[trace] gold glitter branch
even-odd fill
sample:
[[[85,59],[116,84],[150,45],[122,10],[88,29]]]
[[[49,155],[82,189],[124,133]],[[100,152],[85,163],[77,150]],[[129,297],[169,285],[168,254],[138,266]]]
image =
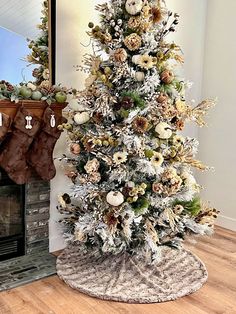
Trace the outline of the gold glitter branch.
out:
[[[207,124],[204,120],[203,117],[207,115],[208,111],[216,105],[216,99],[208,99],[203,101],[195,107],[193,108],[188,108],[187,114],[188,118],[195,121],[200,127],[207,126]]]

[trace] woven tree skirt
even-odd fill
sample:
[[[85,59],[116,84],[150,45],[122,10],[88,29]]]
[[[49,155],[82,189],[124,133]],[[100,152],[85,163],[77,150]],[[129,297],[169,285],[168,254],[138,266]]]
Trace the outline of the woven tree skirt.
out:
[[[164,248],[162,261],[154,265],[150,265],[136,257],[132,257],[126,253],[121,254],[117,256],[112,255],[102,256],[96,251],[89,252],[85,252],[75,245],[71,245],[64,250],[57,260],[57,272],[59,277],[72,288],[91,296],[106,300],[110,300],[131,303],[153,303],[169,301],[188,295],[200,289],[207,280],[208,275],[205,267],[198,257],[186,250],[176,250],[168,248]]]

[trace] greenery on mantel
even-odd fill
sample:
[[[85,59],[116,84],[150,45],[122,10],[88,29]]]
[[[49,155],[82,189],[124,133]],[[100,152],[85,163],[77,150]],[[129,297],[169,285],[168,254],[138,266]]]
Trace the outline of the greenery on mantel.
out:
[[[70,91],[66,88],[58,85],[51,86],[49,82],[45,81],[38,86],[32,82],[26,83],[22,83],[18,85],[13,85],[3,80],[0,83],[0,100],[9,100],[16,103],[22,100],[26,100],[45,101],[49,104],[56,102],[60,103],[64,103],[67,99],[67,95]]]

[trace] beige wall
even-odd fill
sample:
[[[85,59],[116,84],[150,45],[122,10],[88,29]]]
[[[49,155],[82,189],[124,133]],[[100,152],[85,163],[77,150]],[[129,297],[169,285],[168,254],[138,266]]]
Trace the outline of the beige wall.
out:
[[[93,8],[95,4],[105,2],[102,0],[88,0],[84,1],[80,0],[61,0],[57,2],[57,71],[56,75],[58,83],[62,83],[69,87],[82,88],[84,76],[80,72],[76,72],[73,66],[81,63],[82,55],[90,50],[84,47],[80,44],[88,45],[89,41],[88,37],[85,33],[89,21],[94,21],[98,20],[97,15]],[[181,45],[185,54],[186,61],[183,73],[185,78],[195,82],[189,98],[199,100],[201,97],[203,60],[204,50],[205,26],[206,0],[167,0],[167,4],[170,9],[180,13],[181,17],[181,22],[178,33],[174,34],[173,38]],[[59,216],[56,209],[57,201],[57,195],[62,192],[69,189],[69,181],[64,177],[61,169],[59,163],[57,163],[57,176],[52,182],[50,232],[50,250],[54,251],[63,247],[63,243],[61,227],[57,222]],[[62,137],[57,146],[55,152],[55,156],[58,157],[65,153],[66,148],[64,136]],[[189,136],[195,136],[198,132],[193,126],[189,126],[186,132]]]
[[[235,11],[236,13],[236,0],[230,0],[224,1],[220,0],[208,0],[208,14],[206,32],[206,38],[204,68],[203,87],[203,97],[213,97],[218,96],[218,106],[210,113],[208,121],[210,127],[207,129],[202,129],[199,134],[199,138],[201,143],[200,158],[210,165],[215,166],[215,172],[204,174],[200,176],[200,182],[205,186],[204,197],[212,201],[212,204],[221,210],[221,216],[218,223],[227,228],[236,230],[236,148],[235,141],[236,94],[235,90],[236,82],[236,40],[235,36],[236,24]]]

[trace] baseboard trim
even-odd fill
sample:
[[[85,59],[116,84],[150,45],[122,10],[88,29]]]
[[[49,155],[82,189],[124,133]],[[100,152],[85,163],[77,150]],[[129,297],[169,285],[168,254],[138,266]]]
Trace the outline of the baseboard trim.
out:
[[[234,231],[236,231],[236,219],[221,215],[220,214],[217,220],[216,224],[224,228]]]
[[[57,236],[59,237],[49,237],[49,249],[50,253],[52,253],[62,250],[66,247],[66,245],[62,236],[61,237]]]

